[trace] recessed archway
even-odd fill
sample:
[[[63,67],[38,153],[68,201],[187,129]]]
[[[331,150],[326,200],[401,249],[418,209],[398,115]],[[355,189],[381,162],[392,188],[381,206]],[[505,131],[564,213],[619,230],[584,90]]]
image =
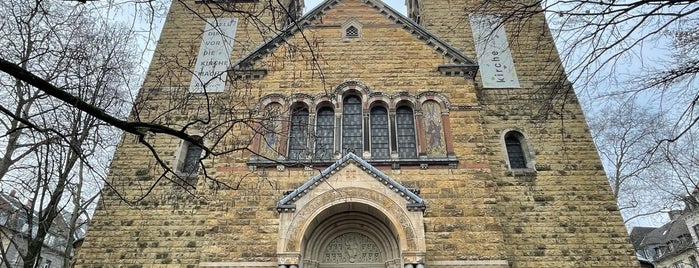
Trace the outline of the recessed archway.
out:
[[[423,217],[423,212],[426,207],[424,202],[418,195],[381,172],[354,154],[350,153],[287,195],[279,201],[277,209],[280,213],[279,228],[279,238],[277,252],[279,267],[324,268],[345,267],[398,268],[408,264],[423,264],[426,252]]]
[[[303,268],[333,268],[344,267],[381,268],[400,268],[401,258],[397,232],[388,219],[382,212],[366,204],[349,202],[335,205],[326,209],[317,216],[304,234],[302,244]]]

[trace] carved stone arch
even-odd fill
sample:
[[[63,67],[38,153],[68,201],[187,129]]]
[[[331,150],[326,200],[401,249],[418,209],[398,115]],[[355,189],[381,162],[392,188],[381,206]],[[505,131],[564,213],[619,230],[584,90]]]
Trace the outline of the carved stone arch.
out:
[[[419,110],[418,107],[417,102],[417,98],[413,95],[407,92],[400,92],[391,97],[391,99],[389,105],[391,109],[395,109],[399,107],[399,106],[406,105],[410,107],[413,111]]]
[[[314,112],[315,113],[319,109],[325,107],[331,107],[334,109],[332,110],[337,110],[337,100],[326,94],[322,94],[324,95],[318,95],[313,98]]]
[[[301,254],[304,268],[323,267],[323,264],[333,265],[346,264],[361,264],[365,267],[397,267],[401,262],[401,253],[397,233],[382,217],[381,213],[372,207],[362,203],[346,202],[332,206],[326,209],[313,220],[317,223],[306,231],[303,239]]]
[[[299,107],[299,105],[305,105],[305,107],[311,111],[315,110],[314,102],[313,101],[313,97],[307,94],[297,93],[292,95],[288,98],[288,103],[290,104],[290,108],[292,109],[296,107]]]
[[[274,103],[278,103],[283,107],[287,107],[287,104],[286,97],[280,94],[270,94],[262,97],[258,103],[256,107],[257,111],[264,111],[264,110],[269,104]]]
[[[389,96],[387,96],[380,92],[375,92],[371,94],[371,95],[368,99],[366,109],[370,109],[376,106],[382,106],[389,110],[391,109],[390,100]]]
[[[334,95],[336,96],[338,104],[337,104],[339,109],[343,100],[348,94],[357,94],[361,98],[363,102],[367,102],[366,101],[371,92],[367,86],[360,82],[354,80],[350,80],[342,83],[335,88]]]
[[[426,91],[428,92],[423,92],[418,95],[417,98],[417,102],[419,107],[421,107],[424,102],[430,100],[437,101],[435,102],[439,103],[442,109],[442,113],[448,114],[449,113],[450,103],[447,98],[443,95],[435,91]]]
[[[320,242],[334,239],[346,233],[357,233],[368,237],[383,249],[382,260],[387,267],[398,268],[405,264],[423,264],[426,252],[425,231],[423,213],[426,206],[424,200],[412,191],[394,180],[354,154],[349,153],[296,189],[290,192],[279,201],[276,210],[280,212],[279,229],[279,240],[276,248],[280,265],[298,265],[307,260],[310,268],[319,263]],[[360,232],[349,224],[343,228],[330,230],[348,213],[356,216],[372,224],[366,233]],[[318,238],[317,232],[327,232],[325,236]]]
[[[313,243],[313,234],[324,225],[345,214],[353,212],[355,216],[361,214],[364,218],[373,217],[375,225],[373,230],[383,230],[381,234],[374,234],[374,237],[385,237],[384,241],[390,237],[397,238],[392,243],[384,242],[383,246],[393,245],[391,249],[386,251],[385,261],[391,261],[400,265],[401,258],[404,263],[422,263],[425,253],[424,226],[422,222],[422,212],[409,212],[414,215],[408,215],[395,203],[387,203],[374,199],[386,196],[381,193],[360,188],[350,189],[346,188],[341,190],[341,194],[330,191],[319,196],[302,209],[296,212],[293,220],[289,219],[285,220],[284,217],[291,214],[282,214],[282,222],[280,222],[280,228],[284,229],[285,223],[291,221],[286,230],[282,234],[278,250],[280,258],[280,263],[298,263],[303,260],[313,260],[311,256],[305,255],[316,245],[308,245]],[[373,198],[350,198],[350,196],[361,196],[373,196]]]
[[[314,228],[313,224],[317,224],[317,218],[324,213],[328,213],[328,209],[337,205],[347,203],[351,201],[358,204],[363,204],[380,212],[395,230],[394,231],[400,238],[399,244],[402,248],[420,251],[424,251],[424,238],[415,237],[421,232],[417,225],[422,225],[422,221],[418,222],[411,220],[412,215],[407,215],[407,210],[394,202],[387,202],[385,194],[363,188],[344,188],[339,191],[328,191],[316,197],[301,208],[296,210],[294,220],[288,224],[288,240],[284,246],[284,251],[301,251],[302,240],[307,232]],[[410,212],[420,214],[422,212]]]

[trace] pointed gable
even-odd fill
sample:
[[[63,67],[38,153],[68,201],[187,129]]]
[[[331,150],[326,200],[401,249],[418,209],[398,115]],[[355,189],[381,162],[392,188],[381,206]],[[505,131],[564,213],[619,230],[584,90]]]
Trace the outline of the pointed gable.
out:
[[[446,75],[463,76],[473,79],[479,67],[476,62],[455,48],[387,5],[380,0],[327,0],[288,26],[276,35],[233,64],[233,69],[240,72],[253,71],[261,71],[253,69],[253,65],[273,52],[304,29],[312,27],[324,27],[329,24],[342,24],[349,20],[358,16],[381,16],[389,23],[393,23],[398,26],[396,29],[401,29],[407,32],[430,48],[436,53],[444,57],[447,62],[438,66],[438,70]],[[349,7],[343,5],[350,3],[356,4]],[[355,2],[363,4],[359,8]],[[371,15],[371,9],[375,12]]]
[[[376,182],[381,183],[383,187],[399,195],[407,201],[407,209],[410,211],[424,211],[426,207],[424,200],[411,190],[402,185],[354,154],[349,153],[296,189],[292,191],[279,201],[276,209],[280,212],[294,211],[296,207],[295,202],[311,191],[320,184],[325,183],[333,175],[345,168],[350,164],[354,164],[369,175],[374,178]]]

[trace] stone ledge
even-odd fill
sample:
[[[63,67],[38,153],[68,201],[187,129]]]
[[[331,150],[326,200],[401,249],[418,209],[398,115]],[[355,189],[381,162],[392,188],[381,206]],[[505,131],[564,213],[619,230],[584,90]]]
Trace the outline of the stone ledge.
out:
[[[278,264],[275,262],[201,262],[200,264],[199,262],[199,267],[234,267],[239,268],[244,267],[242,268],[249,267],[256,267],[254,268],[263,267],[276,268]]]
[[[463,267],[476,268],[480,267],[487,268],[509,268],[508,260],[464,260],[462,261],[430,261],[426,262],[426,268],[436,267],[447,268],[456,268]]]
[[[425,266],[428,268],[430,267],[455,268],[463,267],[476,268],[480,267],[489,268],[505,268],[509,267],[507,260],[465,260],[463,261],[428,261]],[[263,267],[276,268],[278,264],[275,262],[203,262],[199,263],[199,267],[234,267],[239,268],[252,267],[256,268]]]

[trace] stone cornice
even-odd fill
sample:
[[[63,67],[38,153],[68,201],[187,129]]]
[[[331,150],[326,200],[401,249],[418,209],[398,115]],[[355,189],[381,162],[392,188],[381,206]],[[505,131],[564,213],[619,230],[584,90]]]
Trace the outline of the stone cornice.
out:
[[[410,189],[402,185],[394,180],[359,157],[352,153],[349,153],[296,189],[292,191],[279,201],[277,207],[277,211],[282,212],[291,212],[295,211],[295,201],[303,196],[317,185],[325,181],[339,170],[351,163],[355,164],[385,186],[401,196],[408,201],[407,209],[411,211],[424,211],[426,207],[424,200],[421,198]]]

